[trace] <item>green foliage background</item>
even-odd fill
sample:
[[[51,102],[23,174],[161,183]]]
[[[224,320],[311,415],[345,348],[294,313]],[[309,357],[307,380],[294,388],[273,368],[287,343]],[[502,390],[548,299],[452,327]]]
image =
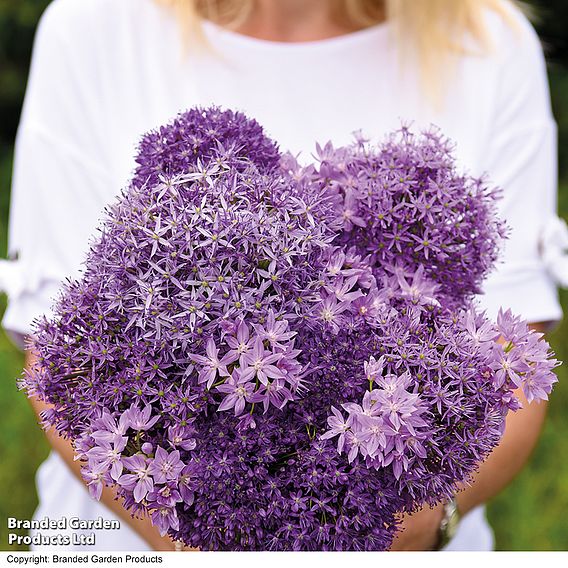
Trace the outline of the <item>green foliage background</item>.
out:
[[[495,529],[497,548],[501,550],[568,550],[568,369],[566,365],[558,370],[559,383],[551,399],[548,420],[539,444],[529,464],[510,486],[489,504],[488,515]],[[18,547],[7,547],[6,517],[30,518],[37,504],[34,482],[35,470],[48,453],[48,448],[25,396],[16,389],[16,382],[23,365],[23,355],[0,330],[0,550],[14,550]],[[24,92],[35,25],[48,0],[0,0],[0,255],[5,256],[13,142]],[[536,0],[532,2],[537,9],[536,25],[547,49],[554,112],[559,126],[560,178],[559,210],[562,216],[568,219],[568,90],[567,45],[568,2],[561,0]],[[560,360],[568,361],[568,324],[565,320],[549,337]],[[568,292],[560,292],[564,309],[568,314]],[[0,313],[5,308],[5,298],[0,303]]]

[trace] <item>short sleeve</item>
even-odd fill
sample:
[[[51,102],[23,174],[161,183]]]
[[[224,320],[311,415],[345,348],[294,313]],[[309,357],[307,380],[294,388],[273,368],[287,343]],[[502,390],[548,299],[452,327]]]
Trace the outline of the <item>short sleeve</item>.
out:
[[[555,284],[548,272],[542,258],[541,241],[544,231],[556,218],[557,196],[557,155],[556,126],[551,111],[546,69],[542,48],[534,29],[520,13],[515,13],[513,27],[497,39],[502,53],[499,65],[494,111],[483,153],[482,169],[488,173],[491,182],[503,190],[503,198],[499,205],[501,215],[510,229],[510,235],[504,245],[501,262],[486,282],[480,304],[494,317],[500,308],[511,309],[531,322],[559,320],[562,315]]]
[[[9,229],[9,255],[14,261],[0,266],[0,281],[8,294],[8,307],[2,323],[6,329],[17,334],[30,334],[32,320],[48,311],[62,281],[68,276],[76,276],[105,201],[109,179],[105,168],[95,52],[84,17],[80,17],[80,3],[73,0],[57,0],[44,13],[37,32],[23,111],[16,142]]]

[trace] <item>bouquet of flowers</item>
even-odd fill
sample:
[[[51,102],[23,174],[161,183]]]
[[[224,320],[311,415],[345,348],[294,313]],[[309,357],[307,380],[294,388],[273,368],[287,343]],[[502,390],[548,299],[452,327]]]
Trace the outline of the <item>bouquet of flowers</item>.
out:
[[[391,544],[400,514],[449,497],[499,442],[507,412],[520,407],[513,391],[521,386],[529,400],[547,398],[556,379],[552,371],[556,364],[545,341],[511,313],[501,313],[495,323],[476,311],[471,300],[493,264],[504,228],[495,216],[495,194],[483,181],[457,174],[449,143],[435,130],[416,135],[404,127],[376,148],[358,136],[350,147],[317,146],[317,163],[301,167],[290,154],[282,154],[257,123],[241,114],[214,108],[192,110],[142,139],[134,180],[109,210],[99,238],[92,244],[81,280],[66,283],[51,318],[38,321],[33,345],[38,361],[23,379],[24,389],[52,405],[42,419],[72,440],[91,494],[98,499],[105,485],[113,485],[132,514],[148,514],[163,533],[192,546],[212,550],[385,550]]]

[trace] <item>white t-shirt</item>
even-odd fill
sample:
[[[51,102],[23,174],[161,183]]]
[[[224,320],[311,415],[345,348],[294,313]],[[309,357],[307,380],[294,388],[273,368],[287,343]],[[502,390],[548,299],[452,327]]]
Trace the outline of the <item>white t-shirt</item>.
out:
[[[337,38],[295,44],[258,40],[223,30],[210,22],[203,25],[208,47],[184,55],[179,30],[172,14],[149,0],[56,0],[47,10],[38,29],[30,77],[17,142],[10,229],[10,252],[19,257],[4,326],[13,332],[26,334],[34,317],[47,311],[61,280],[77,273],[104,206],[126,185],[133,171],[137,141],[144,132],[170,120],[175,114],[192,106],[214,104],[240,110],[257,119],[281,146],[309,160],[316,141],[346,144],[359,129],[376,141],[404,122],[412,122],[416,129],[436,123],[455,143],[459,163],[476,176],[487,172],[492,182],[505,190],[499,209],[512,230],[501,264],[487,282],[481,304],[494,316],[500,307],[511,308],[531,321],[557,320],[562,316],[554,285],[539,256],[539,234],[556,216],[556,129],[551,112],[543,55],[534,30],[520,13],[513,13],[513,29],[494,13],[485,14],[493,49],[489,54],[459,57],[450,81],[442,88],[448,95],[438,109],[428,102],[415,71],[402,69],[388,23]],[[94,502],[57,456],[52,455],[38,472],[39,517],[79,516],[86,518],[113,517],[103,505]],[[491,549],[493,539],[480,507],[465,518],[451,549]],[[147,546],[125,525],[122,529],[98,534],[97,549],[142,549]]]

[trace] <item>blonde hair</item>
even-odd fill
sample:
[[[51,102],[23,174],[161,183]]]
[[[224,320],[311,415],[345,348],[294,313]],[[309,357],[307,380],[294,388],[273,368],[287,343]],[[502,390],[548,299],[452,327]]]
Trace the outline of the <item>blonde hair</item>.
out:
[[[451,68],[448,62],[450,54],[471,52],[472,47],[481,54],[491,49],[491,41],[484,22],[488,10],[497,14],[509,23],[513,22],[511,8],[518,3],[513,0],[331,0],[334,18],[339,22],[356,29],[364,29],[387,20],[392,23],[398,45],[403,59],[413,58],[417,61],[424,85],[434,99],[438,97],[437,91]],[[246,20],[254,8],[254,0],[156,0],[160,3],[175,9],[185,38],[201,37],[200,20],[207,19],[231,29],[238,29]]]

